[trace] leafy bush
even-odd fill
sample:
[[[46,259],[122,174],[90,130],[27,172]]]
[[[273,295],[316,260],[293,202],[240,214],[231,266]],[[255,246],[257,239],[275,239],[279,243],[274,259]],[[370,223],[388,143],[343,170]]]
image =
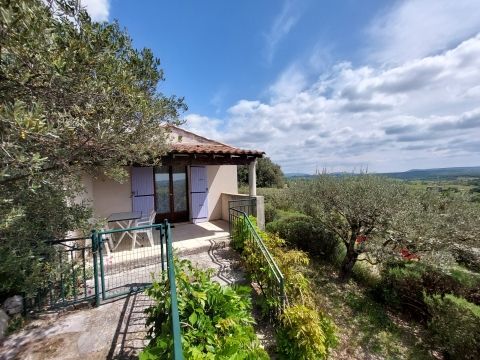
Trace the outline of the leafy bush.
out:
[[[456,261],[470,270],[477,272],[480,272],[480,250],[466,247],[462,247],[458,246],[459,247],[454,248],[453,253]]]
[[[56,278],[53,282],[56,286],[56,295],[60,298],[62,291],[63,291],[63,296],[67,299],[72,298],[76,292],[78,294],[82,292],[88,290],[84,288],[83,277],[83,264],[81,260],[75,260],[73,263],[66,259],[56,270]],[[94,276],[93,267],[86,264],[85,269],[85,279],[93,279]],[[61,284],[63,284],[63,290],[61,289]],[[59,278],[62,277],[62,280]]]
[[[277,211],[277,215],[276,220],[287,220],[287,219],[292,221],[303,220],[307,220],[312,218],[300,212],[295,211],[285,210],[280,209],[278,210]]]
[[[467,360],[480,359],[480,307],[469,302],[464,299],[447,294],[443,297],[439,295],[425,296],[425,302],[428,306],[429,310],[432,315],[431,319],[428,324],[434,340],[439,347],[452,359],[463,359]]]
[[[230,243],[233,248],[238,251],[242,251],[244,249],[245,243],[249,237],[249,230],[245,223],[243,222],[245,221],[243,217],[239,218],[239,220],[238,218],[232,226],[231,233],[232,242]]]
[[[256,225],[256,218],[250,217],[251,222],[267,248],[270,252],[284,277],[285,291],[288,301],[297,301],[303,304],[309,302],[311,298],[308,279],[304,276],[305,268],[309,262],[308,256],[302,251],[294,250],[290,250],[285,247],[285,241],[276,235],[261,231]],[[262,253],[257,247],[254,242],[246,242],[242,254],[247,271],[260,288],[266,301],[268,310],[273,310],[280,306],[277,294],[271,291],[271,288],[275,286],[270,269],[269,265]]]
[[[271,204],[266,202],[264,211],[265,215],[265,221],[267,224],[275,220],[278,216],[278,212],[276,208]]]
[[[295,305],[286,308],[280,318],[281,326],[277,334],[277,341],[280,354],[286,359],[325,359],[328,357],[329,349],[337,344],[337,339],[335,336],[335,330],[330,320],[326,318],[320,313],[315,310],[302,305]]]
[[[390,306],[399,310],[405,313],[409,313],[421,319],[426,319],[429,315],[423,300],[423,292],[424,290],[422,278],[422,273],[416,265],[407,264],[403,267],[402,264],[393,266],[385,266],[382,272],[382,279],[374,290],[375,295],[381,300]]]
[[[306,215],[298,213],[293,213],[281,212],[280,217],[276,220],[267,224],[266,228],[268,232],[274,233],[278,234],[281,238],[285,239],[287,243],[315,255],[320,255],[327,260],[332,261],[335,259],[340,244],[334,235],[326,231],[320,223],[312,218]]]
[[[422,319],[426,320],[429,316],[429,312],[427,306],[424,301],[424,292],[429,295],[436,294],[446,294],[450,293],[467,298],[473,302],[478,302],[479,298],[478,289],[479,279],[473,275],[469,276],[465,273],[457,269],[453,269],[449,272],[429,265],[417,262],[396,262],[383,267],[381,276],[381,280],[374,291],[379,298],[393,307]]]
[[[333,322],[315,307],[310,283],[305,274],[309,259],[305,252],[298,250],[292,250],[285,247],[285,240],[281,239],[278,235],[260,231],[256,225],[255,218],[249,218],[255,229],[272,255],[284,277],[285,290],[287,307],[278,319],[279,323],[277,344],[279,353],[287,359],[322,359],[327,357],[330,348],[336,344]],[[275,290],[276,285],[269,270],[269,266],[264,257],[252,241],[246,241],[242,253],[247,271],[260,288],[263,294],[265,309],[271,314],[278,314],[279,302],[278,294]]]
[[[377,269],[377,265],[373,265],[365,261],[358,261],[355,265],[353,269],[352,277],[358,283],[368,288],[374,288],[381,282],[381,277]],[[337,259],[341,259],[338,256]]]
[[[58,185],[51,184],[45,181],[37,185],[35,189],[26,189],[26,185],[18,182],[8,188],[1,188],[0,195],[0,263],[0,301],[9,296],[21,294],[28,300],[34,299],[40,293],[46,290],[50,283],[58,274],[57,269],[58,255],[52,245],[47,241],[64,237],[69,230],[78,229],[84,229],[88,227],[87,219],[91,216],[91,212],[84,204],[76,205],[72,193],[76,193],[76,183],[63,179],[63,183]]]
[[[257,188],[257,195],[264,196],[265,204],[270,204],[275,208],[281,210],[288,210],[292,208],[294,203],[294,200],[291,195],[291,192],[286,188],[279,189],[275,188]]]
[[[175,260],[179,315],[182,328],[182,343],[185,359],[269,359],[268,355],[261,347],[257,339],[252,325],[254,321],[251,314],[251,302],[249,297],[250,289],[246,287],[223,287],[218,283],[211,280],[211,271],[203,271],[196,268],[187,260]],[[173,339],[171,329],[169,284],[167,280],[154,281],[152,288],[147,290],[147,294],[156,300],[156,304],[145,311],[148,315],[147,324],[151,341],[141,354],[139,359],[172,359]]]
[[[461,266],[454,266],[449,269],[449,273],[455,280],[459,282],[462,286],[469,287],[479,286],[480,284],[480,273],[473,272]]]

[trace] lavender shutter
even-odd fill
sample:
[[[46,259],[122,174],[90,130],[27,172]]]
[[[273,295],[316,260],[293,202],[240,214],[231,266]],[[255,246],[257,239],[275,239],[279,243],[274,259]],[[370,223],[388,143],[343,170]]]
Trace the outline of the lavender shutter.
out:
[[[132,205],[133,211],[142,213],[142,217],[147,217],[154,208],[154,188],[153,167],[132,167],[131,170],[132,199]]]
[[[208,204],[207,200],[208,192],[208,184],[206,167],[202,166],[191,166],[191,180],[192,220],[195,223],[203,222],[207,221],[208,213]]]

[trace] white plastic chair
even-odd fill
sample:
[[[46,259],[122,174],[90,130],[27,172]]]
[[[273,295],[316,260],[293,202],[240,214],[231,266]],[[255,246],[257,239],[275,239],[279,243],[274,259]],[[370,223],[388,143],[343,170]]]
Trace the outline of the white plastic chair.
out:
[[[153,247],[154,245],[153,234],[152,228],[148,228],[144,229],[136,230],[133,233],[132,251],[135,248],[136,238],[138,234],[145,233],[147,236],[151,246]],[[153,225],[155,220],[156,213],[155,210],[152,210],[148,218],[142,218],[137,221],[135,225],[136,227],[149,225]]]

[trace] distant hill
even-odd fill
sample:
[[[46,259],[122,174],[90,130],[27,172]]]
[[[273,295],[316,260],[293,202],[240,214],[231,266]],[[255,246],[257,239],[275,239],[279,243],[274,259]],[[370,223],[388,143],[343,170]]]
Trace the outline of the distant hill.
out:
[[[406,180],[444,180],[455,179],[463,177],[476,177],[480,178],[480,166],[473,167],[457,167],[443,168],[421,169],[413,169],[403,172],[382,173],[378,173],[378,175],[383,175],[388,177]],[[314,175],[302,173],[289,173],[285,174],[285,178],[307,178],[314,177]],[[329,175],[339,176],[351,174],[351,173],[344,172],[342,173],[332,173]]]
[[[309,177],[314,175],[303,173],[286,173],[283,175],[287,178],[298,177]]]
[[[475,167],[459,167],[443,168],[421,169],[414,169],[403,172],[389,173],[381,174],[389,177],[407,180],[429,180],[450,179],[454,179],[462,177],[480,177],[480,165]]]

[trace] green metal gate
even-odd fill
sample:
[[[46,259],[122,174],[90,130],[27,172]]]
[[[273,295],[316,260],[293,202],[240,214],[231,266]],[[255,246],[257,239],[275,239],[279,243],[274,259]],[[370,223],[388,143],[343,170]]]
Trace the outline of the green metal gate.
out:
[[[141,291],[152,284],[152,276],[156,277],[160,276],[168,278],[171,301],[171,329],[173,337],[173,345],[172,354],[174,360],[183,360],[183,356],[175,276],[175,268],[173,255],[171,226],[166,219],[163,223],[122,229],[115,229],[92,232],[93,256],[96,302],[98,306],[102,301],[134,292]],[[149,240],[143,247],[140,239],[140,248],[113,252],[108,252],[108,244],[115,241],[115,236],[121,236],[127,233],[134,234],[144,233],[152,230],[153,244]],[[131,240],[135,242],[135,237],[131,236]]]
[[[164,223],[127,228],[113,229],[97,231],[92,231],[93,256],[96,302],[98,306],[101,301],[143,290],[152,283],[152,276],[157,277],[165,274],[166,266],[167,239],[171,245],[171,234],[170,225],[166,220]],[[116,245],[120,238],[129,246],[118,249]],[[153,239],[153,244],[148,241],[148,231]]]

